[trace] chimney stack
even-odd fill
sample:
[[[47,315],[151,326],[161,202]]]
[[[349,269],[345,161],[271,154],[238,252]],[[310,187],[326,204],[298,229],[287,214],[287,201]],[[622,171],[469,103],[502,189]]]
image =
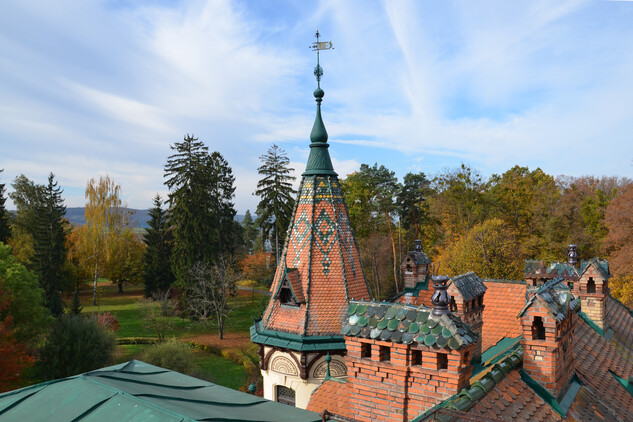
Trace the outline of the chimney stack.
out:
[[[417,252],[422,252],[422,249],[421,240],[415,240],[414,243],[414,250]]]

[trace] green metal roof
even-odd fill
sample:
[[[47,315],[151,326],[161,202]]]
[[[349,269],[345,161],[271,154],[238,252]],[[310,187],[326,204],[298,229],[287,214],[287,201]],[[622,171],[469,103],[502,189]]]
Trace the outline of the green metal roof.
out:
[[[257,320],[254,325],[250,327],[251,341],[255,343],[284,348],[299,351],[313,351],[344,350],[346,347],[343,335],[319,336],[305,336],[266,329],[264,327],[261,320]]]
[[[316,413],[292,407],[217,385],[176,372],[133,360],[129,362],[67,378],[44,383],[5,393],[0,394],[0,421],[36,422],[77,421],[97,422],[102,421],[133,422],[150,421],[161,422],[184,421],[320,421],[321,417]]]

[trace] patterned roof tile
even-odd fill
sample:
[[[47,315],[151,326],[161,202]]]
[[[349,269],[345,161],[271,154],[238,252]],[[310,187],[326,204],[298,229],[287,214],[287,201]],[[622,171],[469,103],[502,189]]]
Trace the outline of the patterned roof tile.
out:
[[[432,309],[422,306],[418,307],[400,304],[371,302],[367,301],[350,301],[347,311],[347,315],[341,333],[346,336],[368,338],[407,344],[415,342],[431,346],[435,345],[440,348],[456,350],[463,346],[475,343],[478,336],[474,331],[457,316],[449,315],[436,316],[432,314]]]
[[[338,416],[349,417],[348,408],[349,410],[349,393],[348,384],[342,380],[334,379],[328,379],[315,389],[312,394],[306,410],[317,412],[322,414],[324,411]]]

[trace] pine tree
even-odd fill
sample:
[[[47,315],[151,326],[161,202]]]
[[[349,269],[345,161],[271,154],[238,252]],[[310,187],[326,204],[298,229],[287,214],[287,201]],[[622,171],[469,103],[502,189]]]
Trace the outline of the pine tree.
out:
[[[187,271],[196,262],[216,262],[222,255],[230,255],[235,246],[235,225],[234,221],[235,211],[232,201],[234,194],[234,179],[231,168],[219,152],[209,154],[206,146],[191,135],[186,135],[183,141],[170,147],[176,152],[168,158],[164,175],[167,179],[165,183],[169,189],[170,221],[174,234],[174,248],[172,256],[172,268],[177,281],[184,285],[187,281]]]
[[[166,212],[162,208],[162,201],[158,194],[154,200],[154,208],[150,209],[149,214],[150,218],[149,223],[149,227],[146,231],[143,240],[146,246],[143,259],[144,265],[145,296],[149,298],[156,292],[163,292],[169,289],[174,281],[174,276],[170,265],[171,260],[173,240],[172,233],[168,225]]]
[[[8,212],[5,206],[6,199],[5,194],[6,190],[5,185],[6,184],[0,183],[0,242],[7,243],[7,241],[11,235],[8,217]],[[0,173],[4,170],[0,169]]]
[[[414,235],[417,240],[421,238],[421,226],[429,221],[429,208],[425,198],[431,194],[430,182],[422,171],[421,172],[416,174],[412,173],[407,173],[404,177],[404,183],[398,195],[398,203],[400,210],[400,216],[403,228],[407,230],[413,229]]]
[[[64,270],[67,252],[66,243],[66,230],[64,226],[64,218],[66,211],[61,195],[62,191],[54,180],[54,176],[51,172],[48,178],[48,184],[45,189],[42,204],[36,208],[37,222],[33,235],[34,247],[33,268],[38,277],[41,286],[45,292],[45,303],[52,315],[58,317],[63,313],[63,305],[60,294],[64,286],[64,282],[67,277]]]
[[[75,290],[75,292],[71,305],[70,313],[74,315],[77,315],[81,313],[83,309],[83,307],[81,304],[79,294],[79,290]]]
[[[291,219],[295,201],[293,196],[297,193],[292,187],[292,183],[296,178],[290,175],[295,169],[289,167],[289,160],[284,150],[273,144],[266,154],[260,156],[260,160],[263,164],[258,169],[258,173],[264,177],[258,183],[255,194],[261,198],[257,208],[258,222],[265,238],[269,238],[274,246],[277,263],[279,260],[280,245],[283,245],[286,231]]]
[[[249,253],[253,251],[253,246],[258,233],[258,230],[249,210],[247,210],[241,224],[243,228],[243,235],[246,248]]]

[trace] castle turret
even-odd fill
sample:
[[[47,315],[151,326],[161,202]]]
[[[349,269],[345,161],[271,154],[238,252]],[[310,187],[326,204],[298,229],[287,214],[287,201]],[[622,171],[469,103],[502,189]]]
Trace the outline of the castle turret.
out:
[[[251,329],[251,340],[259,344],[260,366],[264,382],[264,397],[305,408],[312,392],[325,378],[327,365],[324,357],[329,353],[331,357],[329,364],[331,376],[336,377],[346,376],[347,370],[344,359],[345,343],[341,331],[350,299],[371,300],[369,287],[361,266],[360,256],[353,234],[339,181],[328,152],[328,135],[320,113],[324,92],[320,86],[322,70],[318,62],[315,71],[318,85],[314,93],[317,104],[316,116],[310,136],[310,154],[300,185],[296,204],[284,247],[271,288],[272,297],[262,317]],[[318,42],[313,45],[317,51],[327,48],[331,43]]]

